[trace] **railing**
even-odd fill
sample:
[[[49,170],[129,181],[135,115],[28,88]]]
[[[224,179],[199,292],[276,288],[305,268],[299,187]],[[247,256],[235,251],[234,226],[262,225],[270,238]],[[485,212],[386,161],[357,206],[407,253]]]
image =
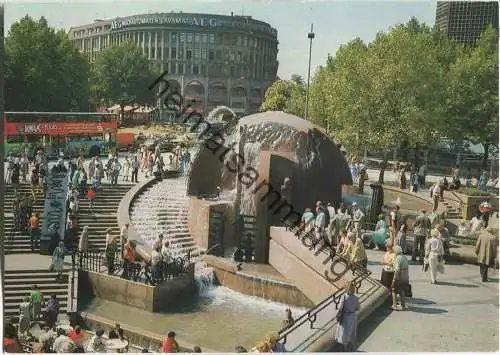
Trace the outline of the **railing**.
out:
[[[112,258],[108,257],[105,252],[95,251],[89,251],[85,252],[77,251],[75,261],[76,267],[81,270],[102,273],[107,273],[108,275],[125,277],[131,281],[144,283],[148,285],[158,285],[167,280],[184,276],[188,272],[188,267],[191,263],[189,254],[183,257],[173,258],[170,263],[162,262],[155,267],[148,263],[141,261],[137,261],[128,265],[128,270],[123,270],[123,261],[117,254]],[[109,261],[113,264],[108,265]]]
[[[292,334],[297,329],[307,322],[310,322],[310,329],[312,329],[319,313],[333,303],[335,303],[335,307],[338,311],[342,296],[346,291],[343,289],[339,289],[326,298],[314,307],[310,309],[295,320],[294,324],[290,328],[282,329],[279,333],[280,337],[279,340],[281,343],[286,344],[288,335]],[[353,282],[358,293],[362,283],[366,279],[369,283],[373,283],[369,278],[371,272],[361,265],[351,262],[342,256],[335,253],[333,247],[323,242],[320,238],[308,248],[312,251],[314,251],[318,245],[321,245],[319,251],[330,255],[332,262],[337,261],[344,263],[352,271],[354,278],[350,281]],[[310,240],[316,240],[315,231],[306,232],[302,231],[297,225],[285,220],[282,220],[283,226],[288,230],[293,232],[298,239],[310,238]]]
[[[448,190],[458,201],[459,205],[458,206],[458,212],[461,216],[464,206],[465,206],[465,202],[455,193],[455,191]]]

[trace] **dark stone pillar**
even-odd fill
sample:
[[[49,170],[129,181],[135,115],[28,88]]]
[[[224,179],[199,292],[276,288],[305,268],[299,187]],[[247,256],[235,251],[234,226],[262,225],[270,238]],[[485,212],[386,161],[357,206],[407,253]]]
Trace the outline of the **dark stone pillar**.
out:
[[[384,198],[384,193],[382,185],[378,183],[373,183],[375,184],[370,184],[371,190],[372,188],[370,207],[367,214],[366,219],[368,229],[374,229],[376,222],[377,224],[378,216],[382,211],[382,209]]]

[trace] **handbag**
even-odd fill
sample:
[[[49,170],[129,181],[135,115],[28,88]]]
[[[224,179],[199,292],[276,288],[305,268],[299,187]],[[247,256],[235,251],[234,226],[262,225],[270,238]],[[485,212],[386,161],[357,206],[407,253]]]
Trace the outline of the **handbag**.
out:
[[[338,324],[341,324],[343,319],[344,311],[345,297],[344,295],[343,300],[341,306],[336,315],[336,320]]]

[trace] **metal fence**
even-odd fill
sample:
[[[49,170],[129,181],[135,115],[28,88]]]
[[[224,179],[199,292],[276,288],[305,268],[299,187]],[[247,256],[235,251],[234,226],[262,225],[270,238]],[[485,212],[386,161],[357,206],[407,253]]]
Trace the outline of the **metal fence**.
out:
[[[74,259],[75,267],[81,270],[102,273],[107,273],[108,275],[117,276],[136,282],[140,282],[150,285],[158,285],[167,280],[174,279],[185,275],[191,262],[189,254],[183,257],[172,258],[169,262],[161,262],[155,265],[152,265],[143,261],[136,261],[132,263],[124,262],[119,256],[119,252],[114,255],[110,255],[100,251],[85,251],[87,252],[77,251]]]

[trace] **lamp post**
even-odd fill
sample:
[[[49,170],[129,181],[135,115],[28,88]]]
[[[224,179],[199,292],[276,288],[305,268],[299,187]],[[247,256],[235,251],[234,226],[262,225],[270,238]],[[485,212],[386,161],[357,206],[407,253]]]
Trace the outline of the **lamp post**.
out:
[[[311,24],[311,29],[309,33],[308,32],[308,37],[310,41],[309,50],[308,74],[307,83],[306,99],[305,116],[304,118],[307,120],[308,119],[309,99],[310,76],[311,68],[311,64],[312,46],[312,42],[315,36],[314,32],[313,31],[313,24]]]

